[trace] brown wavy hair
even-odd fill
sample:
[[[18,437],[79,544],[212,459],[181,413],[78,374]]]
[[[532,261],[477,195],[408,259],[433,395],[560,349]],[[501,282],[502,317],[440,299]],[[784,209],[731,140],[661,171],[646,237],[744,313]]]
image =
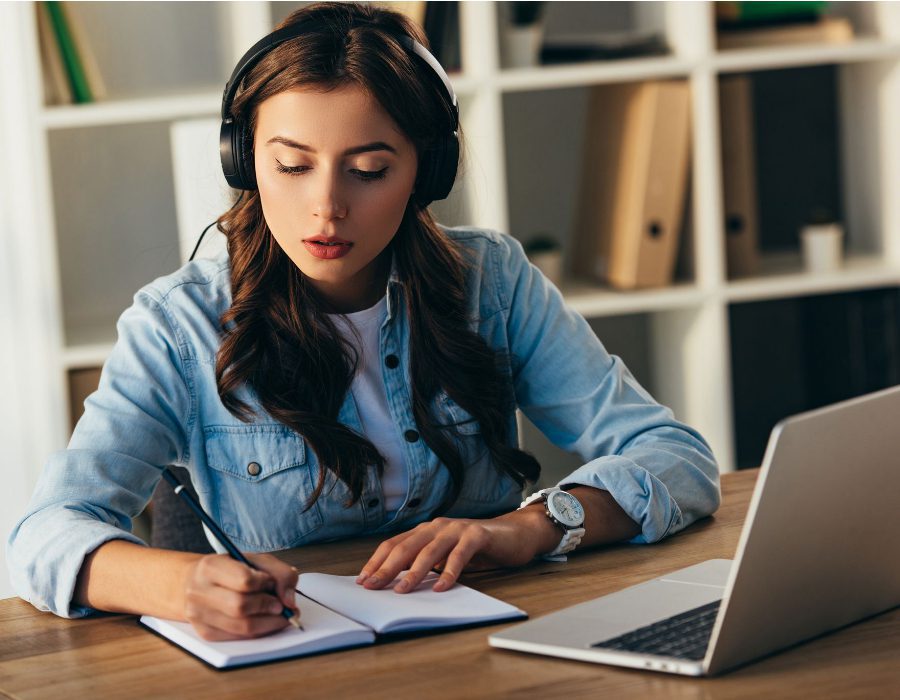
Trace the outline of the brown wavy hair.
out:
[[[258,191],[248,191],[216,222],[226,236],[231,265],[232,306],[222,315],[223,340],[215,361],[218,396],[231,413],[247,423],[254,417],[249,404],[238,397],[238,389],[248,384],[268,414],[304,437],[321,464],[317,485],[308,507],[321,495],[328,469],[348,486],[351,506],[362,495],[368,464],[383,472],[384,460],[372,443],[336,420],[357,368],[357,350],[342,338],[328,314],[326,303],[276,242],[264,218]],[[508,415],[513,407],[511,381],[503,372],[504,362],[468,324],[465,279],[467,265],[462,250],[443,233],[428,210],[411,199],[387,254],[394,256],[410,323],[410,366],[413,414],[418,432],[451,474],[452,488],[435,513],[446,511],[458,497],[467,471],[459,447],[457,426],[439,423],[431,407],[440,388],[476,420],[494,466],[523,485],[538,479],[540,467],[532,456],[510,445]],[[428,46],[422,31],[403,15],[374,6],[344,3],[318,3],[293,12],[278,28],[302,21],[311,25],[301,40],[290,40],[271,50],[246,76],[231,108],[234,120],[246,120],[253,134],[259,103],[280,92],[300,87],[328,90],[347,85],[358,85],[374,96],[416,147],[420,163],[440,135],[449,133],[454,123],[450,106],[433,71],[404,49],[395,37],[405,34]]]

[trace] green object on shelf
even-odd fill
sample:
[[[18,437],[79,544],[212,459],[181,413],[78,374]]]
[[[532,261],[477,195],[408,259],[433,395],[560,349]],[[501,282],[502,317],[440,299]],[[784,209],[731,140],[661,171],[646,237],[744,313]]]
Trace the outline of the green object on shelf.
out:
[[[48,12],[66,69],[74,98],[76,103],[86,103],[93,102],[93,97],[73,38],[69,28],[64,9],[60,2],[52,1],[46,3]]]
[[[789,21],[796,19],[817,17],[823,14],[829,3],[825,1],[774,1],[770,2],[716,2],[716,17],[719,22],[729,23],[750,24]]]

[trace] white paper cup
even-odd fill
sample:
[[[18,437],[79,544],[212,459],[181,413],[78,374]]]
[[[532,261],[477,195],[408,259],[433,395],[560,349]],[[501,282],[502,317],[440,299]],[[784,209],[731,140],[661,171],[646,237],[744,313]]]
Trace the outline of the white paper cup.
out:
[[[841,267],[843,256],[842,250],[844,231],[840,223],[809,225],[802,228],[801,233],[802,253],[805,267],[808,272],[816,273],[832,271]]]

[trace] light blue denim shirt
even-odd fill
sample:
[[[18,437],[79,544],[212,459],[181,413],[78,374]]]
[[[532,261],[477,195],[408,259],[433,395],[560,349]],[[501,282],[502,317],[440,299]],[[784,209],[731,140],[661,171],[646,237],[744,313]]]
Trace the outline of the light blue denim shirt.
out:
[[[9,537],[8,563],[16,593],[39,608],[73,618],[93,612],[71,602],[76,579],[85,556],[112,538],[144,543],[131,533],[132,519],[146,506],[166,464],[187,466],[203,506],[240,548],[249,551],[273,551],[319,541],[409,528],[428,518],[450,487],[449,474],[421,438],[403,443],[409,475],[408,498],[392,520],[384,510],[380,480],[371,467],[361,499],[345,508],[350,491],[329,472],[322,495],[310,510],[303,509],[317,482],[320,465],[304,439],[265,413],[248,389],[240,395],[260,411],[254,423],[244,424],[228,412],[217,395],[214,368],[220,341],[220,316],[230,305],[230,267],[226,258],[193,262],[141,289],[118,323],[118,340],[103,370],[99,390],[89,398],[67,449],[50,456],[25,514]],[[502,372],[512,386],[518,407],[559,447],[578,454],[585,464],[560,482],[605,488],[642,530],[634,542],[654,542],[715,511],[720,498],[717,466],[708,446],[697,432],[675,420],[670,410],[656,403],[615,356],[610,356],[583,318],[566,307],[560,292],[529,263],[518,241],[484,229],[446,229],[446,233],[467,251],[472,264],[467,277],[470,323],[493,348],[509,355]],[[478,424],[444,393],[438,394],[434,408],[442,419],[462,424],[459,442],[468,466],[463,490],[448,516],[485,517],[516,508],[523,496],[514,480],[494,469],[480,439]],[[402,433],[414,429],[409,372],[409,324],[396,271],[387,284],[388,315],[381,329],[380,360],[391,414]],[[349,391],[338,419],[361,433],[359,412]],[[517,442],[515,412],[508,416],[511,443]],[[401,359],[393,369],[383,360],[391,354]]]

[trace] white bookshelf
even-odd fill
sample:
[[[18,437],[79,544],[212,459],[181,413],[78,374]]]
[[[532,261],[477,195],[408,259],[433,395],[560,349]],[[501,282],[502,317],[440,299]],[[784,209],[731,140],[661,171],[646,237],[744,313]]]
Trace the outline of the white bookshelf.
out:
[[[650,390],[709,439],[725,471],[735,466],[728,311],[733,303],[900,285],[900,133],[900,3],[832,3],[831,11],[850,17],[860,38],[850,44],[716,51],[712,2],[640,2],[632,8],[641,25],[663,31],[673,52],[669,56],[517,69],[500,66],[498,43],[503,21],[494,2],[465,2],[460,5],[463,73],[451,76],[460,98],[469,161],[450,201],[434,206],[441,220],[449,224],[470,223],[506,231],[526,241],[534,226],[554,226],[563,240],[572,235],[579,166],[578,120],[583,118],[586,88],[599,84],[667,78],[687,79],[692,92],[692,220],[684,235],[691,244],[684,271],[672,287],[625,294],[567,278],[561,286],[570,304],[592,322],[609,349],[623,356]],[[26,365],[31,389],[17,398],[36,427],[29,433],[35,460],[27,468],[37,474],[46,455],[67,441],[66,371],[102,363],[115,338],[115,319],[141,285],[178,267],[180,257],[168,143],[168,127],[174,120],[218,115],[222,88],[237,57],[298,3],[95,3],[84,7],[101,62],[116,61],[124,41],[130,41],[127,76],[116,73],[109,101],[89,105],[44,107],[32,3],[0,3],[0,25],[7,27],[0,49],[4,70],[21,65],[23,80],[7,80],[1,112],[23,131],[6,167],[29,185],[11,204],[17,211],[15,261],[33,272],[22,295],[34,321],[25,339],[35,345],[41,368]],[[843,269],[827,275],[804,274],[798,255],[766,257],[758,276],[730,281],[725,274],[717,80],[722,74],[822,65],[839,65],[844,210],[851,254]],[[526,446],[535,448],[551,472],[567,463],[526,429]],[[149,54],[151,45],[138,35],[119,36],[125,23],[149,35],[173,27],[168,43]],[[592,8],[565,3],[577,23],[589,21]],[[552,168],[551,186],[542,185],[540,168]]]

